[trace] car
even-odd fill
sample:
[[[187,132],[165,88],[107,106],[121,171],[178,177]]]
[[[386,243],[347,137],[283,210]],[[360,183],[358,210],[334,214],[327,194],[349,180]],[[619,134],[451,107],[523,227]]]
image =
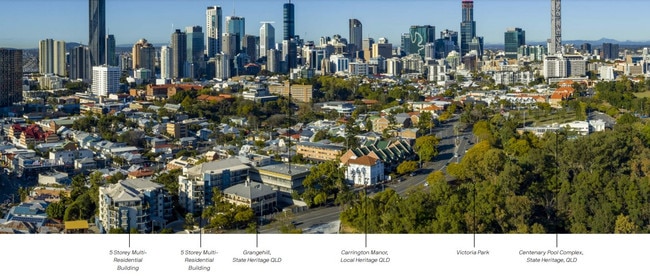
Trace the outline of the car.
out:
[[[417,173],[415,172],[413,172],[408,175],[412,177],[417,175]]]

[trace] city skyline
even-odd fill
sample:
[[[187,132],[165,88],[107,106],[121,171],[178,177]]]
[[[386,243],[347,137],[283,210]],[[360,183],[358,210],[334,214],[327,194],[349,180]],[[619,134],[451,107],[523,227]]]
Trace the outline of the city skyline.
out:
[[[376,40],[382,36],[397,46],[401,33],[408,33],[410,25],[433,25],[438,30],[448,29],[460,32],[461,12],[461,0],[423,1],[419,0],[395,2],[391,1],[332,1],[298,0],[292,2],[295,6],[295,34],[306,40],[317,41],[322,36],[330,36],[337,34],[348,37],[348,20],[356,17],[363,25],[364,38],[371,37]],[[169,37],[173,30],[198,25],[205,29],[205,11],[208,6],[221,6],[224,18],[233,14],[246,18],[248,34],[259,35],[260,21],[272,21],[277,33],[281,32],[284,0],[263,1],[253,0],[235,2],[235,10],[231,1],[194,1],[188,2],[139,0],[131,1],[119,0],[106,3],[106,34],[114,34],[118,45],[133,44],[143,37],[154,44],[169,43]],[[0,30],[0,46],[18,48],[36,48],[39,41],[46,38],[88,44],[88,2],[65,0],[44,1],[40,0],[4,2],[3,7],[15,11],[3,17],[4,24],[18,27]],[[485,44],[503,44],[503,31],[511,27],[518,27],[526,30],[528,42],[543,42],[551,37],[550,0],[528,0],[525,5],[514,5],[515,1],[497,0],[475,0],[474,5],[474,17],[477,35],[485,37]],[[650,37],[629,28],[630,17],[624,13],[612,13],[609,5],[598,5],[597,1],[578,0],[563,2],[563,36],[565,40],[583,39],[594,40],[605,38],[620,40],[647,41]],[[628,0],[616,3],[620,6],[634,5],[636,11],[650,6],[649,2]],[[43,22],[56,22],[56,28],[43,28]],[[399,17],[400,13],[409,13],[408,17]],[[150,24],[133,24],[134,20]],[[32,9],[35,4],[39,5],[40,9]],[[325,19],[332,24],[321,24]],[[150,11],[147,15],[141,11]],[[314,20],[316,16],[320,16],[319,20]]]

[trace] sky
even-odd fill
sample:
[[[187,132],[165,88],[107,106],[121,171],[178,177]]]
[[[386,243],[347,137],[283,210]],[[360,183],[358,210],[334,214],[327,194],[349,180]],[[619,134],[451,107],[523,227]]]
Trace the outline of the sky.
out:
[[[363,24],[363,37],[386,38],[394,45],[399,45],[400,33],[407,33],[411,25],[435,25],[437,39],[441,30],[447,29],[459,31],[461,18],[461,0],[294,0],[296,34],[307,40],[318,42],[320,37],[338,34],[348,39],[348,19],[358,18]],[[259,35],[260,21],[271,21],[276,31],[276,42],[280,42],[282,34],[282,5],[288,0],[231,0],[227,1],[211,0],[107,0],[106,15],[107,34],[114,34],[118,45],[134,43],[142,37],[153,43],[168,43],[173,29],[183,29],[187,26],[200,25],[205,29],[205,10],[207,6],[221,5],[224,17],[233,15],[246,17],[246,34]],[[88,44],[88,0],[0,0],[0,47],[27,48],[36,48],[39,40],[48,38]],[[650,0],[564,0],[562,6],[563,40],[581,39],[590,40],[605,38],[620,40],[650,41],[650,32],[638,24],[649,21],[643,14],[634,11],[650,11]],[[527,42],[543,42],[550,37],[550,0],[474,0],[474,15],[478,36],[483,36],[486,44],[503,44],[504,31],[511,26],[525,29]]]

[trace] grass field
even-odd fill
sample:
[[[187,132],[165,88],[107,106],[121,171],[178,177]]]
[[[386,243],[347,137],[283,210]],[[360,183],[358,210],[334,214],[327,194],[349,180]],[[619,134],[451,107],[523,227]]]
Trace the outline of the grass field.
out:
[[[634,93],[635,96],[639,98],[643,98],[645,97],[650,98],[650,91],[644,91],[646,92]]]
[[[546,116],[541,115],[537,120],[534,116],[526,119],[527,125],[542,126],[546,126],[555,123],[564,123],[574,121],[576,117],[575,111],[569,111],[563,114],[563,115],[557,112],[553,114],[549,114]]]

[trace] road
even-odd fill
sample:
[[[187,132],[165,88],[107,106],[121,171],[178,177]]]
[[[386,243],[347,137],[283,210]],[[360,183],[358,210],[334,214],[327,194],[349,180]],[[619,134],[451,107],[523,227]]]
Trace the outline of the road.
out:
[[[459,116],[455,115],[452,119],[434,129],[434,133],[440,140],[438,148],[439,153],[433,162],[425,163],[421,169],[413,176],[408,175],[404,176],[400,179],[378,186],[373,189],[368,189],[370,195],[381,191],[389,187],[394,189],[398,194],[403,195],[410,189],[416,186],[424,184],[429,174],[433,171],[444,170],[450,162],[460,161],[468,148],[474,143],[472,139],[471,130],[463,131],[455,131],[454,126],[459,124]],[[303,229],[303,230],[326,224],[339,220],[341,209],[339,206],[331,206],[312,209],[294,216],[293,221],[297,228]],[[262,226],[261,233],[280,233],[271,223],[270,225]],[[454,156],[458,153],[458,157]],[[458,142],[458,147],[455,146]],[[403,181],[395,182],[399,180]]]

